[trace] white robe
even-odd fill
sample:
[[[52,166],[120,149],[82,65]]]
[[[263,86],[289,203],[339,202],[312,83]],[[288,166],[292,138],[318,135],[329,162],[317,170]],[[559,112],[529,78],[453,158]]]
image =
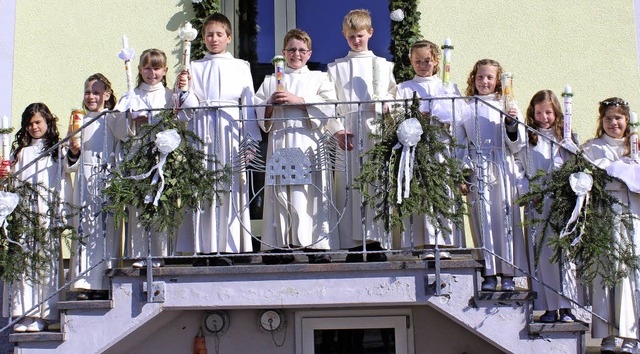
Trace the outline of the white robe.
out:
[[[267,162],[276,150],[287,148],[300,148],[311,164],[311,184],[291,185],[265,185],[262,238],[263,249],[292,246],[316,249],[325,249],[338,248],[337,241],[336,208],[333,197],[329,159],[324,163],[317,158],[319,143],[324,134],[324,128],[329,118],[335,115],[334,104],[298,107],[274,107],[269,124],[263,120],[265,107],[257,107],[256,111],[260,126],[264,131],[269,133],[269,149],[267,153]],[[286,67],[284,77],[286,90],[297,96],[302,97],[307,104],[315,103],[332,102],[336,100],[335,89],[327,74],[319,71],[311,71],[306,66],[296,70]],[[276,90],[276,78],[269,74],[256,94],[260,104],[265,104]]]
[[[538,296],[534,304],[534,310],[550,310],[567,309],[572,307],[572,303],[555,292],[560,292],[571,299],[578,301],[578,295],[575,264],[567,261],[551,263],[550,258],[554,256],[552,248],[547,245],[552,238],[557,236],[551,229],[547,230],[545,244],[542,246],[537,270],[535,266],[535,247],[542,239],[542,225],[525,228],[529,258],[529,270],[531,274],[553,289],[549,289],[538,282],[532,281],[532,290],[537,292]],[[524,195],[528,190],[528,183],[541,169],[548,176],[565,162],[572,154],[560,147],[559,140],[555,137],[552,129],[545,129],[539,128],[538,140],[536,145],[530,144],[528,150],[523,148],[518,154],[518,159],[524,163],[525,175],[521,182],[520,192]],[[525,218],[532,219],[545,219],[551,211],[552,198],[544,198],[543,214],[538,214],[535,209],[529,206],[525,207]]]
[[[74,218],[74,223],[79,232],[79,236],[84,237],[84,243],[72,242],[72,275],[75,279],[73,288],[83,290],[108,290],[108,283],[104,276],[105,269],[112,267],[111,260],[101,261],[113,256],[114,246],[114,226],[111,218],[107,219],[107,214],[102,212],[102,206],[103,200],[102,191],[106,184],[106,179],[114,159],[114,140],[107,127],[107,120],[114,118],[109,115],[104,115],[92,124],[88,126],[79,134],[82,138],[82,151],[78,161],[71,166],[65,167],[68,173],[74,172],[73,203],[79,206],[83,206],[80,223],[78,223],[79,216]],[[82,121],[83,125],[101,113],[99,112],[87,112]],[[81,276],[77,276],[92,267],[88,273]]]
[[[620,337],[638,339],[638,318],[639,314],[634,293],[638,286],[636,277],[632,274],[628,277],[623,279],[613,288],[603,288],[602,281],[598,276],[593,282],[592,293],[593,311],[613,323],[617,330],[595,317],[592,321],[592,337],[597,338],[602,338],[612,335],[616,335]],[[607,185],[606,190],[621,201],[622,205],[628,205],[633,216],[633,230],[626,229],[622,223],[618,223],[612,233],[614,240],[626,239],[634,242],[635,254],[640,256],[640,222],[638,218],[640,214],[640,195],[629,191],[624,183],[616,180]],[[626,148],[624,138],[616,139],[604,134],[599,138],[591,139],[581,146],[586,157],[600,167],[605,168],[612,162],[620,159],[623,155]]]
[[[345,210],[339,225],[340,243],[341,249],[346,249],[361,246],[364,242],[380,242],[381,246],[387,249],[391,247],[391,240],[387,235],[381,222],[374,222],[375,211],[370,208],[365,208],[365,215],[361,215],[361,193],[352,187],[354,177],[360,174],[360,157],[373,146],[368,135],[377,129],[374,121],[378,114],[382,112],[381,103],[356,105],[360,101],[392,99],[396,88],[395,79],[393,75],[393,63],[374,55],[371,51],[361,52],[350,52],[346,57],[338,59],[332,63],[328,64],[328,72],[335,85],[338,101],[344,102],[349,101],[357,102],[353,104],[342,104],[337,107],[340,118],[329,121],[327,128],[332,134],[344,129],[354,134],[353,142],[354,147],[352,151],[345,152],[347,167],[346,173],[336,171],[336,200],[339,210]],[[358,141],[363,140],[360,147]],[[363,157],[363,163],[367,159]]]
[[[472,186],[478,186],[477,171],[484,171],[483,176],[487,186],[480,192],[477,187],[470,188],[468,199],[470,203],[469,212],[473,234],[477,245],[485,247],[489,252],[484,252],[485,267],[484,274],[488,276],[497,275],[514,276],[513,267],[495,257],[494,253],[523,269],[527,269],[526,252],[521,224],[520,209],[515,202],[518,197],[516,187],[517,178],[522,174],[521,167],[515,160],[515,156],[524,146],[525,127],[519,123],[516,129],[517,137],[514,142],[509,139],[505,128],[500,127],[502,102],[492,95],[478,97],[488,102],[491,107],[479,101],[477,105],[478,131],[476,125],[476,100],[469,100],[468,117],[462,118],[462,129],[457,129],[458,143],[464,146],[459,156],[467,166],[472,169],[470,180]],[[512,228],[512,240],[508,237],[507,227]],[[478,152],[481,157],[478,162]]]
[[[128,218],[126,240],[124,254],[136,258],[146,257],[148,252],[148,241],[147,237],[151,237],[152,242],[151,251],[151,256],[167,256],[169,243],[168,232],[159,233],[152,230],[149,236],[145,229],[138,224],[138,210],[130,206],[128,208]],[[135,93],[144,101],[149,109],[171,108],[173,104],[173,91],[167,88],[161,83],[154,85],[149,85],[144,82],[134,89]],[[109,121],[109,128],[116,140],[116,154],[118,157],[117,162],[124,158],[121,154],[121,144],[137,134],[134,122],[124,113],[114,115]],[[163,113],[160,111],[150,111],[134,113],[135,115],[147,115],[149,124],[155,124],[154,116]]]
[[[23,276],[17,281],[12,284],[11,303],[11,316],[16,317],[20,316],[57,290],[56,256],[60,257],[62,255],[53,255],[53,259],[36,276],[40,283],[35,283],[28,280]],[[66,182],[62,173],[61,164],[67,162],[60,156],[57,162],[49,155],[41,159],[26,170],[16,176],[19,180],[28,182],[35,186],[42,183],[45,188],[38,188],[45,197],[49,195],[49,188],[60,193],[59,197],[61,201],[65,201],[65,190]],[[31,145],[26,147],[21,150],[12,169],[14,173],[32,161],[44,151],[45,143],[44,139],[33,139]],[[59,313],[56,309],[56,304],[59,296],[54,296],[41,304],[38,309],[27,315],[33,317],[54,320],[59,318]],[[47,213],[49,209],[47,204],[54,199],[43,200],[39,198],[36,206],[39,213]],[[53,244],[59,240],[49,238],[50,245],[53,249],[60,246]],[[50,219],[46,218],[40,221],[49,226]],[[16,241],[20,235],[9,235]]]
[[[411,248],[415,247],[419,248],[436,245],[448,247],[458,247],[460,244],[460,238],[455,236],[460,232],[450,220],[442,219],[443,222],[451,231],[442,230],[438,229],[439,225],[433,223],[424,215],[415,215],[413,220],[414,240],[411,240],[410,225],[409,220],[404,220],[405,228],[405,232],[401,234],[399,242],[394,242],[394,247]],[[397,99],[412,99],[415,91],[418,98],[425,98],[436,97],[445,91],[442,82],[438,77],[434,76],[424,77],[416,76],[411,80],[398,84],[397,93]],[[450,124],[444,124],[438,121],[433,120],[431,124],[438,124],[448,129],[448,134],[440,137],[440,141],[450,145],[453,129]],[[439,101],[422,100],[419,108],[421,112],[431,112],[432,106]],[[439,162],[444,163],[444,157],[440,157]],[[453,193],[450,191],[449,195],[453,198]],[[457,188],[457,186],[449,186],[453,188]]]
[[[249,210],[249,189],[247,172],[233,170],[230,185],[221,186],[221,199],[214,198],[213,203],[203,202],[201,209],[195,213],[195,217],[188,215],[184,227],[180,229],[178,250],[186,252],[211,253],[239,253],[252,251],[251,229]],[[188,107],[202,106],[215,107],[223,106],[252,105],[254,98],[253,84],[249,64],[245,60],[235,59],[230,53],[219,54],[207,54],[203,59],[192,62],[191,69],[192,86],[183,106]],[[255,112],[253,108],[228,107],[219,109],[199,109],[191,123],[192,130],[205,142],[201,147],[204,152],[217,159],[218,165],[206,163],[207,169],[219,169],[226,165],[237,165],[240,143],[249,136],[255,141],[261,141],[260,130],[255,118]]]

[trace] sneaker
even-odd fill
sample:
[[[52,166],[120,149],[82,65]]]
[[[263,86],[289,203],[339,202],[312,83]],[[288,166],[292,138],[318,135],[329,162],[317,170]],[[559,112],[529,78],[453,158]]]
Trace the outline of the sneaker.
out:
[[[32,324],[33,320],[34,319],[29,318],[25,318],[20,322],[16,323],[13,328],[14,332],[21,333],[23,333],[27,331],[28,326]]]
[[[439,253],[441,261],[442,260],[450,260],[452,258],[450,253],[445,251],[442,251]]]
[[[577,319],[574,314],[572,314],[570,310],[565,310],[567,311],[560,310],[560,312],[559,321],[565,323],[572,323],[578,320]]]
[[[620,353],[631,354],[637,354],[638,348],[638,341],[634,339],[625,338],[623,341],[621,348]]]
[[[144,268],[147,266],[147,261],[145,260],[141,260],[133,263],[132,266],[134,268],[139,268],[137,269]],[[152,263],[152,267],[154,268],[158,268],[162,267],[162,262],[159,260],[153,260]]]
[[[40,332],[44,330],[46,326],[45,325],[44,321],[41,319],[34,319],[32,323],[26,327],[26,332]]]
[[[557,321],[558,317],[558,311],[556,310],[547,310],[542,316],[541,314],[539,321],[543,323],[553,323]]]
[[[423,258],[425,260],[435,260],[435,253],[432,251],[428,251],[430,252],[426,254]]]
[[[602,354],[611,354],[616,353],[616,347],[615,338],[614,336],[610,336],[602,339],[600,350]]]
[[[483,281],[481,285],[481,290],[484,291],[496,291],[497,284],[497,280],[496,276],[485,276]]]
[[[509,277],[503,276],[501,280],[501,290],[504,291],[515,291],[515,282],[513,281],[513,277]]]

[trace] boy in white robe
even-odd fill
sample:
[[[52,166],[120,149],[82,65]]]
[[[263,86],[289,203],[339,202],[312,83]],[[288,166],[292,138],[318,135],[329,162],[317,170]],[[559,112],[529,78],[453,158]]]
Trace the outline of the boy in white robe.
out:
[[[206,18],[203,24],[202,35],[208,51],[204,58],[191,63],[190,75],[185,71],[180,74],[180,88],[189,85],[190,89],[184,103],[185,107],[205,106],[210,107],[249,105],[253,104],[254,94],[252,78],[248,62],[233,57],[226,49],[231,40],[231,24],[224,15],[217,13]],[[195,212],[192,224],[188,222],[191,218],[187,217],[187,226],[179,232],[178,251],[194,251],[200,254],[225,253],[242,253],[252,251],[251,229],[249,211],[249,186],[246,172],[233,167],[230,184],[217,186],[221,192],[221,197],[210,202],[204,202],[201,211]],[[253,108],[228,107],[217,109],[198,109],[191,123],[192,128],[203,141],[202,148],[205,153],[214,158],[216,162],[204,162],[209,169],[220,169],[226,166],[238,166],[241,140],[252,139],[257,142],[262,140]],[[233,265],[232,259],[225,257],[199,258],[194,265]]]
[[[356,103],[338,105],[340,119],[331,120],[326,128],[337,137],[341,146],[346,149],[347,173],[336,173],[336,199],[339,210],[345,210],[339,226],[341,248],[353,251],[362,251],[364,243],[368,251],[380,251],[391,247],[390,241],[381,222],[374,222],[375,211],[365,207],[365,215],[361,215],[361,193],[352,188],[353,178],[361,172],[360,156],[373,146],[368,135],[377,128],[374,121],[377,115],[382,113],[382,103],[371,103],[358,105],[356,102],[385,99],[393,99],[396,83],[393,74],[393,64],[385,59],[374,55],[368,48],[368,42],[373,34],[370,14],[366,9],[351,10],[344,18],[342,32],[351,49],[346,57],[338,59],[328,65],[328,72],[335,85],[338,101],[351,101]],[[386,254],[379,253],[367,253],[367,261],[386,261]],[[361,253],[348,254],[346,262],[364,261]],[[352,141],[362,141],[362,146],[354,146]]]
[[[272,75],[267,76],[256,94],[261,103],[275,105],[255,108],[260,127],[269,134],[269,150],[267,154],[267,162],[279,150],[289,148],[299,148],[311,164],[311,184],[285,184],[265,186],[265,205],[263,215],[262,249],[268,250],[274,248],[304,247],[312,251],[327,250],[336,247],[336,211],[330,186],[330,168],[318,161],[319,144],[324,133],[324,127],[328,118],[335,115],[334,104],[309,105],[305,104],[331,102],[336,100],[335,89],[327,74],[319,71],[310,71],[306,65],[311,55],[311,39],[307,33],[296,28],[288,32],[284,39],[284,46],[282,52],[286,60],[283,78],[285,90],[277,90],[277,78]],[[292,255],[263,256],[264,264],[289,263],[294,260]],[[327,255],[317,255],[309,254],[309,263],[329,263],[332,259]]]

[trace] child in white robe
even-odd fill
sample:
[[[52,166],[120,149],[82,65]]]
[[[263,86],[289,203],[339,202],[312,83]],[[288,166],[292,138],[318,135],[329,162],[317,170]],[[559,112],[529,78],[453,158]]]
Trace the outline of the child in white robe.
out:
[[[256,142],[261,140],[260,129],[255,118],[255,110],[251,107],[231,107],[214,109],[219,106],[253,105],[254,101],[254,92],[249,63],[243,60],[235,59],[226,49],[231,40],[232,27],[228,19],[219,12],[206,18],[203,24],[202,35],[208,51],[204,58],[191,63],[191,73],[184,72],[180,73],[180,88],[189,85],[190,89],[183,107],[207,106],[211,109],[199,109],[192,123],[192,128],[203,141],[202,148],[205,153],[216,159],[218,163],[206,162],[208,169],[221,169],[224,165],[233,166],[239,164],[239,151],[241,142],[250,139]],[[249,210],[249,187],[247,173],[233,168],[230,185],[221,186],[221,197],[204,203],[201,211],[195,213],[195,222],[189,223],[196,229],[189,232],[181,231],[179,237],[184,240],[178,242],[182,252],[194,251],[200,254],[227,253],[243,253],[252,251],[252,239]],[[217,257],[208,259],[203,257],[196,260],[194,266],[217,265],[233,265],[233,260],[229,257]]]
[[[274,248],[304,247],[309,251],[320,251],[338,247],[335,237],[337,233],[336,222],[336,212],[331,189],[329,166],[322,165],[317,156],[319,146],[328,118],[333,117],[335,113],[334,105],[308,105],[306,104],[332,102],[336,100],[335,89],[327,74],[319,71],[310,71],[306,65],[311,55],[311,39],[307,33],[298,29],[292,29],[285,35],[282,53],[286,60],[283,78],[285,91],[277,91],[277,78],[272,75],[267,76],[256,94],[260,103],[274,105],[256,108],[258,121],[262,129],[269,134],[269,149],[267,155],[267,162],[279,150],[287,148],[299,148],[311,164],[311,183],[290,185],[266,185],[265,189],[262,237],[263,249],[268,250]],[[263,262],[267,264],[288,263],[294,260],[292,255],[263,256]],[[331,259],[329,255],[308,254],[310,263],[329,263]]]
[[[12,308],[11,317],[20,317],[41,301],[42,303],[37,309],[27,314],[24,320],[14,325],[14,332],[38,332],[44,330],[47,322],[55,322],[59,320],[59,314],[56,308],[58,297],[54,296],[46,301],[43,300],[57,290],[57,282],[55,268],[56,259],[51,259],[35,276],[37,282],[31,281],[24,275],[17,281],[12,284],[11,304]],[[57,119],[44,103],[31,103],[22,114],[21,129],[17,132],[14,144],[13,160],[11,168],[13,172],[17,172],[59,141],[59,134],[57,128]],[[39,191],[44,200],[37,200],[37,213],[47,214],[49,210],[49,203],[55,202],[51,192],[59,193],[59,200],[64,200],[66,183],[61,167],[63,156],[58,155],[61,150],[54,150],[50,155],[45,156],[16,176],[21,181],[28,182]],[[49,225],[49,218],[43,218],[39,222]],[[53,235],[47,238],[54,243]],[[9,235],[15,238],[17,235]]]
[[[171,108],[173,104],[173,91],[167,87],[166,75],[168,71],[167,58],[164,52],[158,49],[147,49],[141,55],[138,70],[137,86],[134,90],[135,94],[143,100],[149,109]],[[127,248],[131,257],[146,258],[148,251],[148,242],[147,237],[151,237],[151,256],[156,257],[164,257],[168,255],[168,233],[151,231],[150,235],[137,224],[137,210],[129,206],[127,234]],[[109,127],[118,144],[126,141],[136,134],[138,128],[144,123],[155,124],[154,117],[162,111],[134,112],[135,117],[131,118],[124,113],[115,115],[113,119],[109,120]],[[133,268],[142,268],[146,266],[146,260],[140,260],[133,263]],[[162,259],[155,259],[151,262],[153,267],[159,267],[163,265]]]
[[[501,275],[501,290],[506,291],[516,290],[513,278],[515,272],[513,267],[495,256],[497,255],[517,265],[523,269],[527,267],[525,246],[520,217],[520,210],[515,202],[517,198],[516,181],[521,172],[521,166],[515,162],[515,156],[525,144],[524,138],[525,130],[523,125],[501,114],[503,103],[500,96],[502,88],[500,80],[502,68],[498,62],[490,59],[484,59],[476,63],[468,78],[466,95],[479,98],[487,103],[470,99],[468,117],[464,118],[461,129],[457,130],[459,144],[464,145],[460,157],[471,170],[468,182],[475,187],[462,186],[463,192],[468,194],[471,205],[469,212],[473,234],[477,245],[486,248],[484,252],[485,266],[481,288],[486,291],[495,291],[497,286],[497,276]],[[522,120],[517,104],[506,113]],[[477,173],[482,173],[483,189],[479,190],[480,185]]]
[[[598,276],[593,280],[591,297],[593,302],[592,307],[594,312],[611,322],[611,326],[594,316],[592,320],[592,338],[603,338],[601,345],[601,353],[614,353],[616,349],[615,337],[623,338],[621,353],[636,353],[638,344],[638,311],[635,292],[638,288],[637,279],[631,270],[629,276],[625,278],[613,288],[606,287]],[[611,163],[620,159],[629,153],[628,139],[630,131],[629,127],[630,111],[628,103],[621,98],[613,97],[600,102],[599,107],[598,127],[596,133],[596,138],[590,140],[581,146],[586,157],[599,167],[605,168]],[[640,254],[640,243],[637,238],[640,230],[640,195],[630,191],[624,183],[617,180],[607,184],[606,190],[621,201],[622,205],[628,205],[632,214],[633,231],[626,229],[622,222],[618,222],[612,233],[612,238],[618,242],[624,238],[627,242],[633,241],[636,256]]]
[[[418,98],[423,99],[434,97],[445,97],[450,94],[436,75],[439,70],[439,59],[440,51],[437,45],[427,40],[421,40],[414,43],[410,50],[409,56],[415,75],[413,79],[398,84],[396,95],[398,99],[412,100],[415,92]],[[412,248],[433,248],[436,244],[441,247],[459,247],[459,240],[455,238],[456,230],[455,225],[449,220],[444,221],[450,231],[439,229],[439,225],[435,225],[423,215],[414,218],[414,240],[410,240],[410,232],[404,232],[398,245],[393,247]],[[449,131],[448,135],[442,136],[440,141],[450,144],[453,133],[453,119],[450,108],[448,112],[439,109],[437,120],[432,118],[431,124],[437,124],[444,127]],[[425,115],[433,114],[433,107],[450,107],[451,101],[425,100],[420,100],[420,111]],[[439,253],[440,259],[450,259],[452,255],[448,251],[443,251]],[[432,259],[436,256],[432,251],[426,254],[426,259]],[[405,220],[405,229],[409,231],[410,225]],[[457,91],[456,87],[451,91]],[[455,117],[459,120],[462,117]],[[450,186],[456,189],[457,186]]]
[[[70,146],[74,149],[83,148],[79,155],[71,153],[68,156],[69,165],[66,172],[74,172],[73,203],[84,207],[77,219],[79,235],[85,242],[72,242],[72,249],[74,253],[72,264],[73,289],[79,291],[77,300],[102,300],[108,298],[108,282],[104,275],[105,270],[112,266],[109,258],[113,256],[114,244],[114,232],[113,225],[107,226],[107,216],[102,211],[102,189],[105,185],[105,179],[108,174],[107,167],[113,163],[114,140],[108,129],[108,120],[113,117],[106,115],[88,126],[70,140]],[[109,80],[103,74],[97,73],[92,75],[85,81],[83,105],[86,114],[82,117],[82,126],[106,110],[115,108],[116,98]]]
[[[577,288],[575,270],[575,265],[566,260],[555,263],[550,263],[549,259],[553,257],[553,249],[548,245],[552,237],[557,237],[550,228],[545,235],[542,234],[542,226],[524,228],[528,242],[529,264],[530,273],[552,289],[532,280],[532,290],[537,292],[538,296],[534,303],[534,310],[546,310],[540,318],[541,322],[551,323],[556,321],[565,322],[573,322],[577,319],[571,312],[571,302],[557,293],[559,292],[570,299],[577,300]],[[548,174],[561,166],[565,161],[571,157],[571,153],[559,145],[563,138],[564,128],[564,115],[557,97],[551,90],[543,90],[536,93],[532,98],[526,113],[527,125],[537,131],[529,130],[529,149],[522,149],[518,155],[519,160],[523,162],[525,174],[521,184],[521,193],[526,193],[528,189],[528,182],[541,170]],[[544,198],[543,214],[537,213],[534,207],[529,206],[525,208],[525,218],[532,220],[541,219],[546,219],[551,211],[552,198]],[[540,246],[539,265],[535,267],[535,251]]]
[[[382,113],[382,103],[356,104],[361,101],[392,99],[396,86],[393,70],[393,64],[385,59],[377,56],[368,49],[368,42],[374,33],[369,12],[363,9],[351,10],[344,18],[342,32],[351,50],[346,57],[338,59],[328,65],[328,72],[335,85],[338,101],[345,102],[350,101],[354,104],[343,104],[338,106],[340,118],[329,122],[327,129],[339,139],[341,147],[345,148],[348,162],[347,173],[336,173],[336,200],[339,210],[345,210],[339,225],[340,243],[342,249],[361,252],[365,243],[368,251],[380,251],[391,248],[391,240],[387,235],[381,222],[374,222],[375,211],[369,208],[365,208],[364,220],[361,215],[361,193],[352,188],[353,178],[360,173],[360,156],[372,147],[369,134],[377,128],[374,122],[377,115]],[[367,261],[376,262],[386,261],[387,257],[383,252],[367,253]],[[352,253],[347,256],[346,262],[360,262],[364,259],[361,253]],[[355,146],[352,142],[362,140],[362,146]]]

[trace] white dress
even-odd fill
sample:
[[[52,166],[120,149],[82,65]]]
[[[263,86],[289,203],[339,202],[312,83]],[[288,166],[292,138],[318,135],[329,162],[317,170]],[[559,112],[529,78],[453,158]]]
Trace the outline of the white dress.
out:
[[[469,202],[469,212],[473,235],[478,246],[484,246],[488,251],[484,251],[485,268],[484,275],[489,276],[497,275],[514,276],[514,269],[496,257],[494,253],[523,269],[527,269],[526,252],[521,224],[520,209],[515,202],[517,198],[516,182],[522,171],[520,164],[516,163],[515,156],[524,146],[525,127],[518,123],[516,130],[516,138],[513,142],[507,135],[506,129],[501,127],[501,116],[502,102],[493,94],[486,96],[476,96],[487,102],[490,106],[480,101],[470,100],[468,117],[463,118],[462,129],[458,129],[458,143],[463,146],[459,156],[467,167],[471,168]],[[477,175],[480,171],[486,186],[482,190],[478,190],[479,182]],[[509,229],[513,231],[509,238]],[[475,116],[477,111],[477,127]]]
[[[382,223],[373,221],[375,211],[370,208],[366,208],[364,217],[361,213],[361,193],[352,187],[354,177],[360,174],[360,156],[373,147],[368,135],[378,129],[374,123],[375,117],[383,111],[381,103],[356,105],[357,102],[383,99],[387,100],[392,99],[396,88],[395,79],[393,75],[393,63],[387,61],[383,58],[375,56],[372,51],[358,52],[350,51],[346,57],[338,59],[332,63],[328,64],[328,72],[335,85],[338,101],[343,102],[352,101],[356,103],[338,105],[338,112],[339,118],[328,122],[327,130],[332,134],[344,129],[354,134],[353,143],[354,147],[352,151],[343,152],[347,163],[347,173],[336,172],[336,200],[339,210],[344,210],[344,215],[339,223],[340,245],[342,249],[354,248],[362,245],[364,240],[368,242],[380,242],[381,246],[387,249],[391,247],[391,239],[387,237]],[[358,140],[362,140],[362,146],[359,146]]]
[[[593,311],[613,323],[617,330],[594,316],[592,322],[592,337],[597,338],[602,338],[613,335],[625,338],[638,339],[638,310],[634,293],[638,285],[633,274],[629,277],[625,278],[613,288],[604,288],[601,280],[598,276],[593,282],[592,293]],[[625,238],[630,242],[634,240],[635,254],[640,255],[639,241],[640,233],[634,230],[640,230],[640,195],[629,191],[624,183],[616,180],[607,185],[606,190],[621,201],[623,205],[628,205],[633,216],[633,230],[627,230],[620,222],[613,231],[612,236],[616,241]],[[581,146],[586,157],[601,168],[606,168],[611,162],[619,160],[623,156],[626,146],[624,139],[616,139],[604,134],[599,138],[591,139]]]
[[[274,107],[269,124],[263,120],[265,107],[257,107],[256,111],[260,126],[264,131],[269,133],[268,162],[279,149],[290,148],[299,148],[311,164],[311,183],[291,185],[265,185],[262,238],[263,249],[292,246],[316,249],[325,249],[338,248],[337,241],[336,208],[334,204],[331,180],[330,159],[319,159],[319,147],[327,120],[335,115],[334,105],[324,105],[297,107]],[[284,79],[286,90],[297,96],[302,97],[306,104],[328,102],[334,102],[336,98],[334,86],[325,72],[311,71],[305,66],[296,70],[287,67],[285,69]],[[256,94],[260,104],[265,104],[276,90],[276,78],[269,74]]]
[[[148,245],[147,234],[143,227],[139,226],[137,216],[138,210],[129,205],[126,240],[124,249],[125,255],[136,258],[147,257]],[[173,103],[173,91],[167,88],[161,83],[154,85],[149,85],[143,82],[134,91],[146,104],[149,109],[171,108]],[[131,120],[123,113],[114,115],[109,121],[109,128],[116,140],[116,162],[119,162],[123,158],[120,146],[126,141],[136,134],[136,130]],[[168,232],[157,233],[152,230],[150,236],[152,241],[151,250],[151,256],[168,256]],[[153,117],[161,113],[161,111],[150,111],[137,113],[147,115],[149,124],[157,123]],[[116,244],[118,250],[121,247]]]
[[[191,128],[204,142],[201,147],[204,152],[217,159],[218,164],[207,162],[205,166],[209,169],[219,169],[226,165],[238,167],[240,143],[249,137],[257,142],[261,140],[260,129],[255,118],[255,112],[252,107],[238,108],[239,104],[252,105],[254,98],[253,83],[248,62],[234,58],[230,53],[214,54],[209,53],[203,59],[192,62],[191,68],[192,85],[183,107],[205,106],[210,107],[237,106],[217,109],[199,109],[191,123]],[[221,197],[211,203],[205,202],[199,211],[194,213],[195,217],[188,215],[184,227],[179,232],[178,250],[186,252],[211,253],[239,253],[252,251],[251,230],[249,210],[249,188],[247,172],[241,171],[234,167],[230,184],[221,186]]]
[[[36,277],[41,284],[31,282],[24,277],[12,284],[11,303],[12,317],[17,317],[22,315],[28,310],[52,294],[57,290],[57,273],[53,270],[57,268],[55,255]],[[47,196],[49,188],[58,192],[61,200],[65,202],[65,188],[66,182],[62,173],[61,164],[67,162],[60,157],[57,162],[49,155],[41,159],[26,170],[16,176],[19,180],[28,182],[35,186],[41,183],[45,188],[39,188],[41,194]],[[12,170],[15,172],[32,161],[45,150],[45,143],[44,139],[33,139],[31,145],[24,148],[20,151]],[[27,316],[51,320],[59,319],[59,313],[55,307],[59,296],[54,296],[41,304],[38,309]],[[53,199],[43,200],[39,198],[36,205],[38,213],[45,213],[49,210],[47,204]],[[50,219],[46,218],[40,221],[48,226]],[[50,247],[57,247],[52,243]],[[51,242],[57,242],[54,238]]]
[[[114,159],[114,140],[107,127],[107,120],[114,118],[109,115],[105,115],[84,129],[80,134],[82,138],[82,148],[81,155],[75,164],[64,168],[70,173],[74,171],[73,204],[84,207],[80,216],[74,218],[74,225],[83,239],[84,243],[72,242],[72,275],[75,279],[73,288],[84,290],[108,290],[108,283],[104,276],[104,271],[112,266],[110,258],[114,255],[114,226],[111,218],[102,212],[102,205],[104,201],[102,191],[106,185],[106,179]],[[102,112],[87,112],[82,121],[83,125]],[[91,269],[83,275],[79,274]]]
[[[553,288],[549,289],[538,282],[532,281],[532,291],[536,291],[538,296],[534,304],[534,310],[550,310],[567,309],[572,307],[571,302],[556,293],[559,292],[573,300],[578,301],[578,295],[575,265],[569,261],[552,263],[548,260],[554,255],[552,248],[548,246],[548,241],[557,236],[551,229],[547,230],[544,246],[542,246],[537,269],[535,267],[535,245],[538,245],[542,238],[542,225],[525,228],[529,258],[529,272],[543,283]],[[524,148],[518,153],[518,159],[524,163],[525,178],[521,182],[520,193],[527,193],[529,181],[541,170],[548,176],[571,157],[571,153],[560,147],[552,129],[546,129],[538,128],[538,140],[536,145],[530,144],[527,152]],[[530,206],[525,207],[525,219],[545,219],[551,211],[552,198],[545,198],[543,213],[539,214]]]
[[[461,230],[456,230],[455,226],[450,220],[442,219],[442,222],[452,231],[441,230],[423,215],[416,215],[413,220],[414,238],[413,243],[410,236],[410,222],[407,220],[404,221],[406,231],[400,235],[400,242],[394,242],[394,248],[398,247],[407,248],[430,246],[438,245],[448,247],[458,247],[460,243],[459,237],[454,236]],[[412,99],[415,91],[418,98],[424,98],[437,97],[445,92],[442,82],[438,77],[434,76],[424,77],[416,76],[411,80],[398,84],[397,90],[397,99]],[[430,124],[437,124],[444,127],[448,130],[448,134],[440,137],[440,141],[450,145],[453,129],[450,123],[444,124],[441,122],[433,119]],[[433,105],[438,103],[438,101],[421,100],[419,108],[421,112],[431,112]],[[444,162],[444,157],[440,156],[439,162]],[[446,121],[451,121],[452,117],[447,117]],[[453,198],[453,193],[450,191],[449,195]],[[450,186],[456,189],[457,186]]]

